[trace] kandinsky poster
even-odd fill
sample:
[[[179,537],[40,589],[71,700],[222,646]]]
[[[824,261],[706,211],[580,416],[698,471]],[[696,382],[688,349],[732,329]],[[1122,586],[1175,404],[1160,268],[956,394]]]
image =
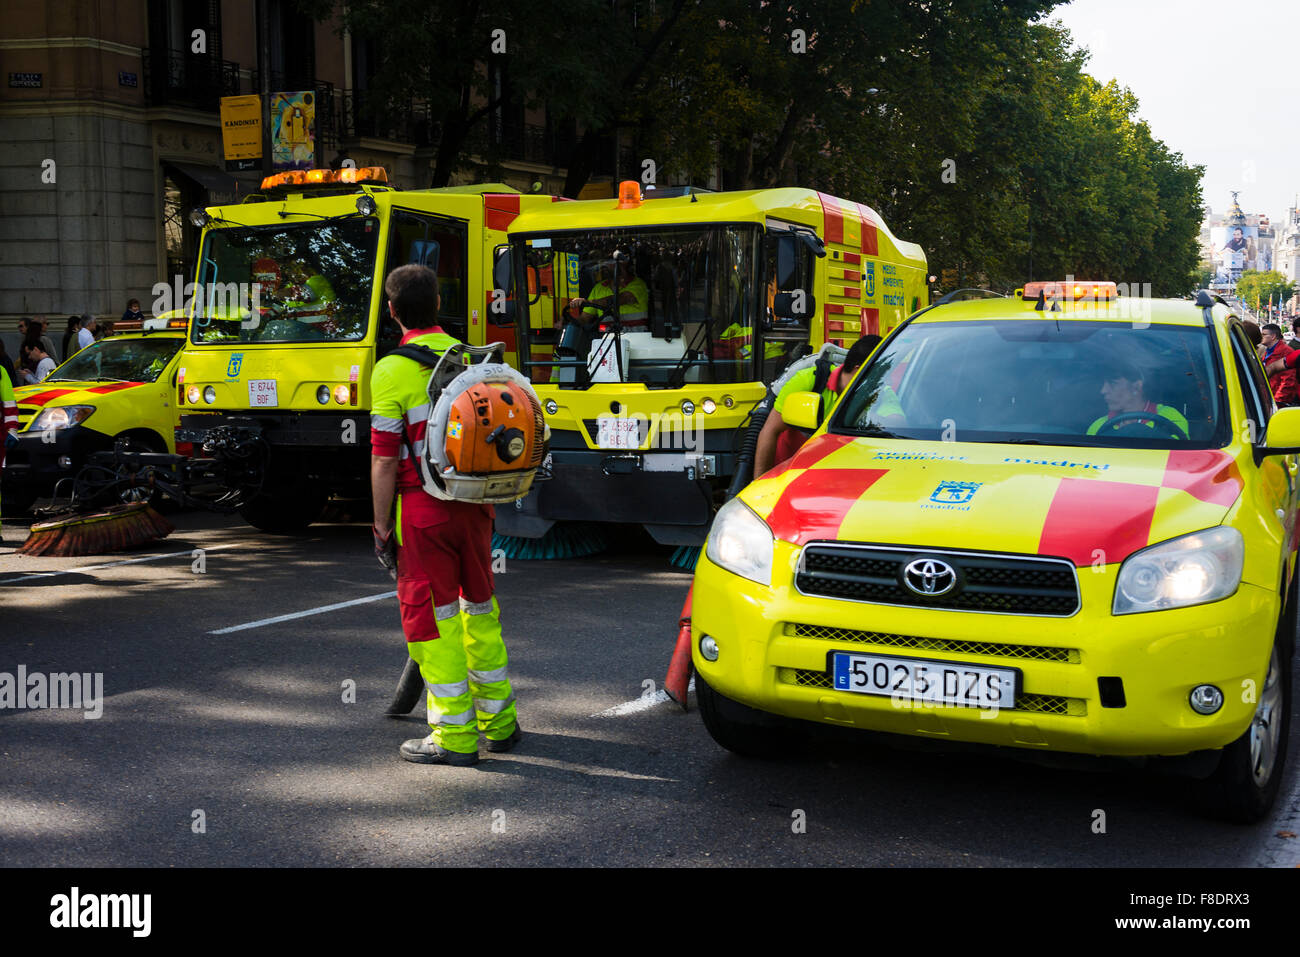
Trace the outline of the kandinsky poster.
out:
[[[315,97],[312,91],[287,93],[272,94],[271,111],[272,153],[273,169],[277,171],[293,169],[311,169],[315,164]]]

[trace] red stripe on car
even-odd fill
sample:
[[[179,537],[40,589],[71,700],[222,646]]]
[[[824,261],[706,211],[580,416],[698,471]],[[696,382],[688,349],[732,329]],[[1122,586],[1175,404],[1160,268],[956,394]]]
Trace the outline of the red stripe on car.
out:
[[[145,383],[115,383],[92,387],[85,391],[95,394],[106,394],[142,385]]]
[[[40,406],[52,400],[72,393],[78,390],[74,389],[52,389],[26,397],[22,397],[17,400],[19,405],[31,405]]]
[[[1037,550],[1039,554],[1065,557],[1081,568],[1097,561],[1108,564],[1119,562],[1148,543],[1159,490],[1157,486],[1064,477],[1060,482],[1047,513]]]
[[[818,469],[804,472],[789,484],[766,519],[775,537],[798,545],[816,539],[835,539],[848,511],[876,481],[886,474],[887,469]]]
[[[1227,507],[1232,505],[1240,494],[1243,484],[1239,469],[1232,457],[1222,452],[1213,450],[1175,450],[1170,452],[1162,482],[1163,487],[1180,489],[1202,501]]]

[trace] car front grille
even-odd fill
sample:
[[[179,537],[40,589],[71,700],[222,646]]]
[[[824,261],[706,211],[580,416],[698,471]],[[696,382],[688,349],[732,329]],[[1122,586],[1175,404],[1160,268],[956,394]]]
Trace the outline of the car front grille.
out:
[[[798,591],[803,595],[883,604],[951,610],[1036,616],[1068,617],[1076,613],[1080,607],[1079,588],[1073,564],[1062,559],[849,543],[816,542],[803,547],[795,581]],[[916,592],[904,584],[904,570],[914,561],[932,559],[951,568],[956,582],[945,594],[929,595]]]
[[[1014,711],[1073,717],[1084,717],[1087,713],[1087,703],[1085,699],[1021,692],[1016,699]],[[778,681],[802,687],[833,689],[833,682],[829,672],[817,670],[781,668],[778,671]],[[838,692],[842,694],[853,694],[850,692]]]
[[[856,630],[799,623],[786,623],[784,631],[787,636],[822,640],[877,645],[923,651],[930,651],[1077,664],[1081,661],[1080,649],[923,637]]]

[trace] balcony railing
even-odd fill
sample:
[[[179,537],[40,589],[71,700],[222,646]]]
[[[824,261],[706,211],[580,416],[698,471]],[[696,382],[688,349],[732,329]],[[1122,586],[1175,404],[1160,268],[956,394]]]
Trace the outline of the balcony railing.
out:
[[[166,50],[146,49],[142,51],[146,98],[150,106],[176,105],[205,110],[217,110],[221,96],[239,95],[240,91],[239,63],[221,60],[209,56]]]

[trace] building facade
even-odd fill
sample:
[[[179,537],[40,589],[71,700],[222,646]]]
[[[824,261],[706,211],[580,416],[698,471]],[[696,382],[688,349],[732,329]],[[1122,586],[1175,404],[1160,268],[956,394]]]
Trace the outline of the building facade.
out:
[[[1211,288],[1219,292],[1232,293],[1241,274],[1247,270],[1267,271],[1274,268],[1275,231],[1269,217],[1262,214],[1246,214],[1237,201],[1238,193],[1232,192],[1232,201],[1226,212],[1217,214],[1208,208],[1201,228],[1200,237],[1202,261],[1210,266],[1213,275]]]
[[[336,18],[318,23],[284,0],[17,0],[0,21],[0,59],[7,82],[0,90],[0,221],[0,325],[34,313],[55,317],[85,312],[115,318],[134,297],[150,312],[154,284],[192,278],[197,237],[187,213],[196,206],[237,202],[259,184],[263,171],[229,171],[224,158],[219,110],[221,97],[270,91],[303,92],[315,106],[315,165],[384,165],[393,183],[406,189],[429,186],[436,134],[428,111],[418,107],[378,112],[367,108],[366,86],[379,50],[345,33]],[[523,190],[562,191],[567,151],[576,143],[577,129],[552,122],[544,107],[530,110],[521,106],[500,108],[482,126],[468,166],[452,183],[492,179]],[[611,158],[583,195],[612,195],[618,151],[615,143]]]

